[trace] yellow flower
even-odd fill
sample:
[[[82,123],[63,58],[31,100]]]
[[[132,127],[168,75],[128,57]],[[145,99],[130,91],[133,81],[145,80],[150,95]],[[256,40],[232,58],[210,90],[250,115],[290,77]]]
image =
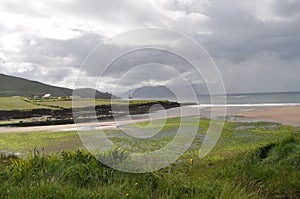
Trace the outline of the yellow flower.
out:
[[[124,195],[127,197],[130,195],[127,193]]]
[[[190,159],[189,162],[192,166],[193,164],[193,159]]]
[[[137,186],[138,184],[139,183],[134,183],[134,186]]]

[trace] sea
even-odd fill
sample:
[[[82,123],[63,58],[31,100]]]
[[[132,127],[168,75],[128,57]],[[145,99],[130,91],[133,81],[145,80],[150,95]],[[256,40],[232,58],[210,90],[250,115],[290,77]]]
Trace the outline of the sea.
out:
[[[228,94],[225,96],[220,95],[216,95],[212,96],[213,100],[211,100],[211,97],[207,95],[203,96],[198,96],[198,101],[199,105],[206,106],[218,106],[222,105],[231,106],[275,106],[300,105],[300,92],[279,92],[277,93],[256,93],[234,94]]]
[[[181,107],[165,110],[157,111],[151,114],[155,118],[163,118],[167,115],[176,116],[181,116],[183,115],[188,116],[197,115],[199,110],[205,115],[209,115],[210,112],[206,113],[203,111],[205,108],[216,107],[237,107],[240,111],[254,108],[258,107],[295,106],[300,106],[300,92],[280,92],[275,93],[249,93],[237,94],[217,95],[212,96],[206,95],[198,96],[199,99],[193,100],[187,96],[186,98],[181,101],[175,98],[170,98],[166,100],[172,101],[176,101],[186,105]],[[148,114],[142,114],[140,115],[132,116],[136,119],[142,119],[150,117]],[[154,98],[161,100],[167,98]],[[210,99],[213,98],[213,100]]]
[[[291,106],[296,105],[296,106],[300,105],[300,91],[298,92],[281,92],[259,93],[240,93],[236,94],[216,95],[198,95],[197,98],[193,97],[185,96],[184,97],[180,96],[181,100],[178,100],[178,98],[170,97],[152,98],[150,99],[175,101],[180,103],[193,104],[197,104],[201,106],[208,106],[206,107],[215,106],[272,106]],[[148,100],[151,98],[136,98],[139,100]]]

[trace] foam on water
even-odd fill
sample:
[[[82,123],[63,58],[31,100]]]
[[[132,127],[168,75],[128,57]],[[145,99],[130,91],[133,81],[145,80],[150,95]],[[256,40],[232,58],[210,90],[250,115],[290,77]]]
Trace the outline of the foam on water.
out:
[[[256,103],[254,104],[207,104],[193,105],[189,107],[193,107],[206,108],[215,107],[273,107],[290,106],[300,106],[300,103]]]

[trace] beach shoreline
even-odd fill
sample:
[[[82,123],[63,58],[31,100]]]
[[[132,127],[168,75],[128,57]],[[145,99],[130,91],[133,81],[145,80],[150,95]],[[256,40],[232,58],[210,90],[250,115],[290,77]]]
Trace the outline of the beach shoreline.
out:
[[[265,106],[267,107],[253,107],[246,109],[236,110],[232,113],[228,114],[229,118],[228,121],[245,122],[260,122],[258,121],[269,122],[280,123],[286,125],[296,126],[300,126],[300,106],[281,106],[269,107]]]
[[[210,115],[213,110],[216,114],[219,110],[222,114],[225,108],[227,113],[226,120],[228,122],[248,122],[246,123],[255,122],[267,122],[280,123],[285,125],[296,126],[300,126],[300,106],[299,105],[295,106],[270,106],[248,107],[239,107],[237,106],[233,107],[210,107],[201,109],[201,118],[211,119]],[[130,124],[134,122],[144,122],[149,120],[147,119],[138,119],[133,121],[113,122],[114,121],[101,122],[97,124],[90,123],[74,124],[53,125],[45,126],[18,127],[0,127],[0,133],[13,132],[45,131],[74,131],[78,128],[90,126],[97,126],[101,129],[118,129],[116,128],[119,124],[123,125]],[[175,115],[168,117],[176,117]]]

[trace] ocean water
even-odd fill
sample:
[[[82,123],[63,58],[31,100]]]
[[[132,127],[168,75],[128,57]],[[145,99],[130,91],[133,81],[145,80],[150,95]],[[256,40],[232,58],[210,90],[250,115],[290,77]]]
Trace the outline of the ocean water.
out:
[[[280,93],[261,93],[239,94],[229,94],[226,96],[213,96],[214,100],[213,99],[213,104],[222,104],[224,103],[224,99],[226,99],[226,104],[231,105],[258,105],[256,106],[265,105],[300,105],[300,92],[284,92]],[[201,106],[201,104],[205,105],[212,104],[210,96],[198,96],[198,99]]]
[[[278,92],[274,93],[254,93],[232,94],[228,94],[225,96],[220,95],[216,95],[212,96],[213,100],[211,100],[211,96],[207,95],[201,95],[196,97],[198,98],[187,96],[181,96],[177,98],[168,97],[154,98],[137,98],[140,99],[153,99],[164,100],[166,99],[170,101],[176,101],[180,103],[199,103],[199,105],[207,106],[220,105],[225,104],[229,106],[257,106],[272,105],[276,106],[285,105],[300,105],[300,92]]]
[[[157,114],[157,118],[165,116],[163,114],[174,116],[191,116],[196,115],[200,112],[202,116],[207,117],[211,117],[210,109],[204,109],[210,107],[235,107],[239,108],[234,110],[239,112],[245,110],[251,109],[254,107],[263,107],[286,106],[300,106],[300,92],[285,92],[283,93],[261,93],[239,94],[232,94],[225,96],[214,96],[214,103],[211,103],[210,96],[198,96],[199,104],[197,105],[193,105],[180,107],[167,110],[159,111],[155,112],[154,115]],[[222,110],[219,114],[217,110],[214,113],[216,117],[220,114],[223,114]],[[226,99],[226,103],[224,105],[224,99]],[[192,102],[188,100],[184,102]],[[145,115],[148,117],[148,114]],[[166,113],[163,112],[166,111]]]

